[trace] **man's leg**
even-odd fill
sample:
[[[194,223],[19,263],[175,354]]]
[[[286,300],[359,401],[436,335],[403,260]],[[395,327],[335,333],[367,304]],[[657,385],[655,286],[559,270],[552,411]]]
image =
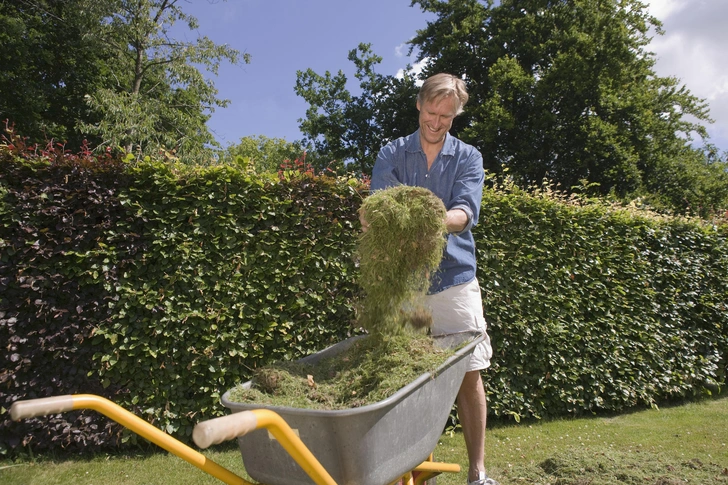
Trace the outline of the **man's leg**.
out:
[[[480,371],[470,371],[466,373],[457,396],[458,414],[461,424],[469,461],[468,481],[478,480],[479,472],[485,472],[484,459],[484,447],[487,409],[485,392]]]

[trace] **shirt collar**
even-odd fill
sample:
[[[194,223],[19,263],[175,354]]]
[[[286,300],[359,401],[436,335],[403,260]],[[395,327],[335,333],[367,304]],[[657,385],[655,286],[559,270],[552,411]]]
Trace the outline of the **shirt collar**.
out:
[[[423,152],[421,145],[420,140],[420,128],[410,138],[406,143],[405,150],[411,152]],[[453,156],[455,152],[455,140],[453,136],[448,132],[446,135],[443,146],[441,150],[441,155],[446,155]]]

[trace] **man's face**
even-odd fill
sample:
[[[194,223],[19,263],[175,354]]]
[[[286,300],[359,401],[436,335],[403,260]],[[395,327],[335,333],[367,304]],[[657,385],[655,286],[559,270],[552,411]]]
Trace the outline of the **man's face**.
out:
[[[420,133],[423,143],[434,144],[441,144],[451,127],[456,114],[456,105],[454,96],[449,96],[443,98],[427,101],[421,104],[417,101],[417,108],[419,111],[419,121]]]

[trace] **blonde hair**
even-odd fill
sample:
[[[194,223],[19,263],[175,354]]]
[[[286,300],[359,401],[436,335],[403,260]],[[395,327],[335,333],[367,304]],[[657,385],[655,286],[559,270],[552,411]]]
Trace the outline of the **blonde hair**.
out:
[[[456,115],[461,114],[465,105],[469,98],[465,83],[462,79],[451,74],[443,73],[438,73],[426,79],[421,87],[417,97],[417,102],[421,105],[427,102],[437,100],[451,96],[454,96],[456,101]]]

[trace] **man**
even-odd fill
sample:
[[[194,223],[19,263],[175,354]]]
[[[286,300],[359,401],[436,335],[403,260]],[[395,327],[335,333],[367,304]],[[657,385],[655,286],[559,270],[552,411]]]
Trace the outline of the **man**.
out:
[[[411,135],[394,140],[380,150],[373,169],[371,189],[376,190],[400,184],[426,187],[443,200],[446,208],[447,243],[443,259],[433,280],[427,300],[433,318],[432,335],[440,335],[475,330],[485,333],[485,340],[475,349],[457,397],[458,411],[469,459],[468,485],[497,485],[496,481],[486,476],[484,464],[484,439],[487,409],[485,393],[480,371],[488,367],[492,353],[482,309],[482,300],[476,274],[476,261],[474,239],[470,229],[477,223],[481,203],[484,174],[481,154],[474,148],[449,134],[454,118],[462,112],[468,98],[464,80],[449,74],[441,73],[428,78],[420,89],[416,104],[419,114],[419,129]],[[362,218],[363,231],[367,228],[365,214]]]

